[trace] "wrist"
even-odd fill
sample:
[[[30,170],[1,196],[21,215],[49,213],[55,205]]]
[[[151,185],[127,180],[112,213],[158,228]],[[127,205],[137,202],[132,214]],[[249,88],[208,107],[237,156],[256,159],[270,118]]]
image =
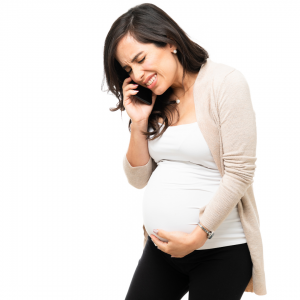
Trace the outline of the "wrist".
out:
[[[130,126],[141,127],[145,127],[143,126],[148,125],[148,118],[144,119],[143,119],[139,121],[131,121],[131,122]]]
[[[214,231],[209,230],[200,223],[200,220],[197,225],[207,234],[207,238],[210,239],[214,236]]]
[[[193,249],[197,249],[203,246],[207,239],[208,239],[207,235],[208,234],[204,231],[197,225],[193,231],[194,232],[190,233],[189,243],[190,245]]]

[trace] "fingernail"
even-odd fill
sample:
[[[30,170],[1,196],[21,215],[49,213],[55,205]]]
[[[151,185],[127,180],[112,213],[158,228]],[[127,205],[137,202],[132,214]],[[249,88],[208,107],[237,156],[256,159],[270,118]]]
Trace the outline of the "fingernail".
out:
[[[157,234],[158,234],[158,229],[153,229],[153,232]]]

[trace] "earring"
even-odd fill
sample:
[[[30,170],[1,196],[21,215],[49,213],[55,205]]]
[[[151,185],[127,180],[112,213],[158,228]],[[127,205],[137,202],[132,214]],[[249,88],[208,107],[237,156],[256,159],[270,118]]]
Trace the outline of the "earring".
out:
[[[174,51],[173,49],[173,53],[175,53],[176,55],[177,51],[176,48]]]

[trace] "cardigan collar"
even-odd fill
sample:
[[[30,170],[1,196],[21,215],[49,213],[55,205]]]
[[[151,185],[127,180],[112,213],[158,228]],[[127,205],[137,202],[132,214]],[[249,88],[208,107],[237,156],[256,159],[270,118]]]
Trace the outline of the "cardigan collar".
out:
[[[207,60],[201,67],[195,82],[193,89],[193,93],[196,116],[197,122],[201,132],[208,146],[219,171],[222,177],[224,173],[224,168],[222,163],[222,151],[221,134],[220,129],[218,125],[219,123],[217,117],[211,109],[213,98],[211,94],[203,93],[202,90],[207,90],[210,84],[213,92],[212,81],[207,74],[211,74],[212,70],[215,66],[215,63],[208,57]],[[216,138],[217,135],[220,138]]]

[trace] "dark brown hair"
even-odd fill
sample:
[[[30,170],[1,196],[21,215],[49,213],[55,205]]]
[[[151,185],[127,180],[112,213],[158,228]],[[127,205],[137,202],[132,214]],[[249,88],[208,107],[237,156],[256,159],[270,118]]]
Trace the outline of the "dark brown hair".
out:
[[[209,56],[206,50],[191,40],[188,36],[170,16],[166,14],[163,10],[151,3],[144,3],[131,8],[118,18],[112,25],[106,37],[104,47],[104,71],[108,87],[108,91],[113,93],[119,101],[116,108],[110,108],[110,111],[114,111],[121,110],[121,115],[125,108],[123,104],[123,91],[122,87],[123,83],[120,79],[121,67],[115,56],[118,42],[125,36],[129,34],[136,40],[141,43],[151,43],[158,47],[163,48],[168,43],[177,46],[177,57],[183,68],[182,87],[184,78],[186,73],[198,73],[202,64],[204,64]],[[157,138],[162,135],[169,125],[169,120],[172,120],[174,110],[176,110],[179,118],[179,113],[177,109],[175,100],[170,100],[170,96],[173,94],[173,90],[170,86],[162,95],[157,95],[157,97],[151,113],[148,119],[148,131],[143,133],[149,140],[151,135],[153,135],[152,140]],[[158,123],[159,118],[163,119],[164,129],[159,133],[160,127]],[[153,132],[149,132],[149,125],[153,128]],[[130,132],[131,118],[128,127]]]

